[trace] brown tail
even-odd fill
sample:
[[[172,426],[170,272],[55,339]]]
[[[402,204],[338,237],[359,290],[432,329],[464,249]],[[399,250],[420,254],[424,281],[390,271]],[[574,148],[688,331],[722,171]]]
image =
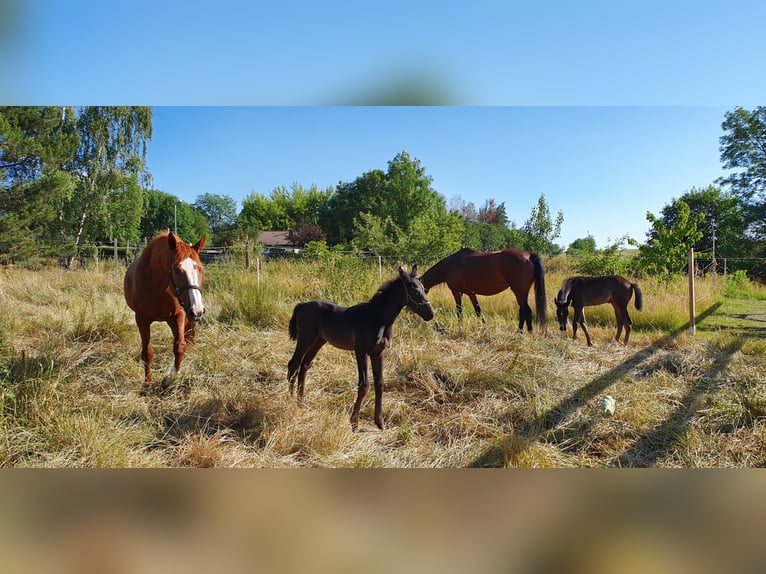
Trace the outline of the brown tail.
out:
[[[547,302],[545,286],[545,276],[544,267],[541,259],[536,253],[532,253],[530,257],[534,267],[535,298],[536,314],[542,332],[546,331],[546,322]]]
[[[641,311],[643,307],[643,298],[642,293],[637,283],[631,283],[631,286],[634,292],[635,296],[634,304],[637,310]]]

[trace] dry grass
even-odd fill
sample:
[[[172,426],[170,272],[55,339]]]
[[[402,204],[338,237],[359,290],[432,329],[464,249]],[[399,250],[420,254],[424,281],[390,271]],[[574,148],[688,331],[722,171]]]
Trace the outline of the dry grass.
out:
[[[707,338],[689,336],[682,328],[688,317],[684,285],[643,281],[645,312],[630,311],[636,325],[628,348],[613,342],[614,318],[608,306],[585,310],[595,346],[558,331],[550,308],[548,333],[516,333],[516,306],[508,293],[481,300],[487,322],[482,326],[466,301],[464,323],[456,322],[452,297],[443,286],[431,291],[439,328],[405,311],[394,326],[394,340],[385,362],[384,432],[373,425],[371,391],[362,408],[359,432],[352,433],[348,419],[356,393],[356,370],[352,354],[328,347],[321,351],[307,377],[305,405],[287,394],[286,364],[294,348],[285,328],[295,302],[322,296],[348,305],[368,299],[381,283],[375,268],[361,268],[361,279],[349,280],[354,263],[267,264],[261,276],[224,268],[209,267],[204,283],[208,315],[186,357],[180,379],[165,393],[143,393],[138,332],[122,297],[121,278],[109,270],[0,270],[0,466],[93,467],[432,467],[500,466],[541,467],[656,466],[665,467],[740,467],[766,464],[766,346],[760,338],[741,338],[722,331]],[[164,370],[171,360],[171,336],[165,324],[153,325],[156,370]],[[607,393],[616,399],[617,409],[612,417],[601,414],[598,404]],[[698,313],[712,305],[712,293],[698,291]],[[547,277],[550,302],[564,277]]]

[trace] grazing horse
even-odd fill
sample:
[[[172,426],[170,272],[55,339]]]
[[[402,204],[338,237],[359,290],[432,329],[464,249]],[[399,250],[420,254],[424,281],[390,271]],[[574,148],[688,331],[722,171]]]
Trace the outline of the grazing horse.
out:
[[[433,286],[445,282],[451,291],[456,303],[458,318],[462,319],[462,295],[466,294],[471,301],[477,315],[485,322],[476,295],[494,295],[508,288],[514,293],[519,307],[519,331],[526,324],[528,331],[532,331],[532,310],[527,301],[529,290],[534,282],[535,288],[536,317],[540,324],[541,330],[545,330],[547,305],[545,289],[544,268],[540,257],[534,253],[513,249],[490,252],[481,252],[465,247],[435,264],[423,274],[421,281],[427,293]]]
[[[124,293],[127,304],[135,313],[135,319],[140,333],[142,345],[141,357],[144,364],[146,385],[152,383],[151,368],[154,352],[150,340],[150,324],[156,321],[164,321],[169,325],[174,337],[173,349],[175,360],[168,370],[162,384],[163,389],[168,387],[180,369],[188,341],[194,342],[196,324],[202,317],[205,310],[202,297],[201,286],[203,268],[199,256],[206,239],[205,235],[193,246],[186,243],[173,233],[164,232],[159,234],[149,242],[138,259],[131,263],[124,278]]]
[[[383,354],[392,337],[392,325],[404,306],[428,322],[434,317],[434,311],[426,297],[425,291],[417,276],[417,266],[413,266],[411,274],[400,267],[398,277],[384,284],[368,302],[346,308],[326,300],[315,300],[296,304],[289,325],[289,337],[297,342],[295,351],[288,364],[288,382],[291,395],[297,374],[298,400],[302,400],[306,373],[319,350],[327,343],[341,349],[354,351],[358,369],[358,392],[351,416],[352,429],[357,430],[360,407],[368,388],[367,356],[371,361],[375,393],[374,421],[378,428],[383,429],[383,421],[381,413],[383,385]]]
[[[619,341],[623,326],[625,330],[624,345],[628,344],[632,326],[632,321],[627,310],[631,297],[635,293],[634,305],[637,310],[641,311],[643,307],[643,296],[638,284],[633,283],[620,276],[613,275],[609,276],[586,277],[581,276],[571,277],[566,279],[556,297],[557,316],[561,332],[566,330],[568,315],[568,309],[570,305],[575,309],[572,321],[573,335],[573,341],[576,336],[578,323],[585,334],[588,346],[592,346],[591,338],[586,325],[583,307],[611,303],[614,309],[617,323],[617,329],[615,340]]]

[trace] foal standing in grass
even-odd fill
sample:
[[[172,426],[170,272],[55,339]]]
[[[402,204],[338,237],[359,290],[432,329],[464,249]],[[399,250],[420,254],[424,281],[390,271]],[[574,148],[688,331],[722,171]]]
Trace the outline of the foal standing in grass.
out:
[[[289,337],[296,342],[296,349],[288,364],[288,381],[291,394],[297,375],[298,391],[298,400],[302,400],[306,373],[319,350],[327,343],[341,349],[354,351],[358,369],[358,392],[351,416],[352,429],[357,430],[360,407],[369,385],[368,380],[367,359],[369,355],[372,367],[375,395],[374,421],[378,428],[383,429],[382,406],[383,378],[383,354],[392,337],[392,325],[404,306],[427,321],[433,319],[434,311],[417,276],[417,266],[413,266],[412,273],[407,273],[401,266],[397,278],[383,285],[369,301],[347,308],[326,300],[315,300],[296,304],[289,325]]]
[[[575,309],[572,321],[573,335],[573,341],[576,336],[578,324],[582,327],[588,346],[592,346],[591,338],[586,325],[583,307],[608,303],[612,304],[615,314],[617,325],[615,340],[619,341],[623,326],[625,330],[624,345],[628,344],[632,326],[632,321],[628,313],[628,307],[631,297],[635,294],[634,304],[636,309],[641,311],[643,307],[643,300],[642,293],[638,285],[620,276],[612,275],[608,276],[586,277],[580,276],[566,278],[556,297],[557,316],[561,331],[565,331],[568,318],[568,309],[570,305]]]

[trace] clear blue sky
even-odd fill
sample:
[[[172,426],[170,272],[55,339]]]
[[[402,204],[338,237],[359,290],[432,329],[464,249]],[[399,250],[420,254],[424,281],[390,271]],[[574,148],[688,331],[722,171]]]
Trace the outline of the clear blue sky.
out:
[[[225,193],[238,201],[254,190],[267,195],[275,186],[296,183],[329,187],[380,167],[404,149],[421,161],[446,200],[456,195],[479,204],[490,197],[505,203],[511,219],[522,224],[542,192],[553,212],[564,211],[563,245],[590,232],[600,246],[627,233],[642,241],[648,226],[645,217],[689,189],[707,185],[721,174],[717,145],[724,112],[738,105],[750,108],[765,104],[766,4],[761,0],[646,0],[636,2],[553,0],[549,2],[398,0],[371,3],[346,0],[264,2],[173,0],[6,0],[0,3],[0,104],[154,105],[155,132],[148,156],[156,187],[192,202],[201,192]],[[377,103],[397,89],[422,91],[448,107],[436,109],[326,108],[327,104]]]

